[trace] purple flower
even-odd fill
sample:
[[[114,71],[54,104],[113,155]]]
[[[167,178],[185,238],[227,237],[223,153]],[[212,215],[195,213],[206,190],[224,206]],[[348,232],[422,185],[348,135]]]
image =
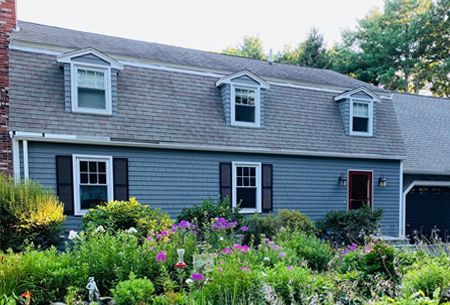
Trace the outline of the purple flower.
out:
[[[217,217],[214,222],[213,227],[215,229],[221,230],[222,229],[226,230],[228,229],[232,229],[236,227],[238,223],[235,221],[229,221],[226,219],[222,217]]]
[[[219,267],[217,268],[217,272],[222,273],[223,272],[223,268]]]
[[[159,262],[165,263],[167,260],[167,255],[166,251],[161,251],[163,252],[159,252],[156,256],[156,261]]]
[[[278,256],[280,258],[284,258],[286,256],[284,252],[280,252]]]
[[[356,243],[352,243],[352,244],[347,246],[348,250],[353,251],[357,250],[358,246]]]
[[[191,277],[193,281],[201,281],[205,279],[203,275],[199,273],[193,273]]]
[[[279,251],[282,249],[281,247],[275,244],[272,245],[272,250]]]
[[[244,232],[248,231],[249,227],[248,229],[248,226],[242,226],[240,229],[240,231]]]
[[[228,247],[224,249],[223,248],[222,253],[226,254],[230,254],[234,251],[230,248]]]
[[[232,247],[236,250],[240,250],[239,251],[244,253],[249,252],[250,249],[248,245],[235,245]]]
[[[344,249],[341,253],[343,255],[347,255],[350,251],[348,249]]]
[[[194,227],[194,225],[188,221],[184,220],[181,220],[178,225],[180,227],[184,229],[193,229]]]
[[[250,268],[246,266],[244,266],[240,268],[240,270],[245,271],[250,271]]]
[[[287,265],[287,270],[292,271],[294,269],[293,266],[289,265],[288,267]]]

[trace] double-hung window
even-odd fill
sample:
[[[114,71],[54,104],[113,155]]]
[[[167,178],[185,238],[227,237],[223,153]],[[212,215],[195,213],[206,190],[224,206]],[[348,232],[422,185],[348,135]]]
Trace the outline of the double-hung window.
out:
[[[372,136],[372,124],[373,102],[371,101],[355,100],[351,99],[350,110],[350,135]]]
[[[84,214],[88,209],[96,207],[99,203],[107,202],[113,200],[112,161],[112,157],[96,156],[86,156],[74,155],[73,159],[74,165],[74,184],[75,206],[75,214],[77,215]]]
[[[232,125],[241,126],[255,127],[259,127],[260,123],[260,91],[259,87],[249,87],[245,86],[231,85],[231,119]]]
[[[248,213],[261,212],[261,163],[244,163],[234,162],[232,171],[233,179],[233,189],[232,191],[233,207],[239,206],[242,213]]]
[[[109,67],[94,67],[75,64],[72,64],[72,111],[75,112],[110,115],[112,113],[111,96],[111,83],[110,79],[111,72]]]

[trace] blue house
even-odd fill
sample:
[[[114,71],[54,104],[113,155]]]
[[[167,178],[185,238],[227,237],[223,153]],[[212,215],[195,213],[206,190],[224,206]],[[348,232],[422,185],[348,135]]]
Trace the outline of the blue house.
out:
[[[390,92],[332,71],[294,66],[76,31],[26,22],[19,22],[19,30],[11,32],[9,49],[9,62],[10,131],[13,142],[14,175],[18,178],[36,180],[55,191],[64,203],[66,214],[75,219],[102,201],[123,200],[133,196],[142,202],[161,209],[175,217],[183,208],[198,204],[202,199],[219,195],[230,197],[232,206],[240,204],[243,213],[269,213],[281,209],[296,209],[316,220],[331,210],[357,209],[366,204],[373,208],[383,208],[382,234],[397,237],[403,234],[403,163],[406,153],[393,102],[393,96]]]

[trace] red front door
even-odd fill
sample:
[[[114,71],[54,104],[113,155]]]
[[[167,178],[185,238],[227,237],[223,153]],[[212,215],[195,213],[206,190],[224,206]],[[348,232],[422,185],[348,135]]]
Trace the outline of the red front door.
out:
[[[349,171],[349,196],[348,200],[349,204],[349,210],[357,209],[367,205],[372,209],[372,172],[366,171]]]

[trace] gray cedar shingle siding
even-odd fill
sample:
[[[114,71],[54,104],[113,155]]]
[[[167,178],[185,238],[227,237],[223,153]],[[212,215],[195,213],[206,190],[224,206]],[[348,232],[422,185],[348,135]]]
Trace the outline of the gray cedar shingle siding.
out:
[[[130,196],[134,196],[140,201],[162,209],[175,217],[185,207],[200,203],[202,199],[218,196],[219,190],[219,162],[243,161],[268,163],[273,165],[273,199],[275,211],[283,208],[297,209],[316,220],[321,218],[329,210],[347,209],[347,188],[338,186],[338,176],[350,169],[358,170],[373,170],[374,207],[384,209],[383,234],[398,235],[399,207],[399,178],[400,172],[399,161],[321,158],[224,153],[159,150],[154,149],[58,144],[29,142],[30,177],[55,190],[56,182],[55,155],[90,154],[127,158],[129,163],[129,186]],[[388,187],[379,188],[377,180],[381,174],[388,178]]]
[[[261,77],[288,80],[316,85],[346,89],[353,89],[362,86],[380,92],[386,92],[385,90],[330,70],[301,67],[292,65],[274,63],[270,64],[266,61],[253,60],[240,57],[165,45],[109,36],[66,29],[27,22],[19,21],[20,32],[13,31],[11,36],[12,40],[24,41],[68,48],[72,50],[93,47],[99,51],[113,56],[117,55],[138,58],[158,63],[170,64],[180,66],[188,66],[219,71],[229,74],[244,70],[248,70]]]
[[[404,171],[411,173],[433,173],[437,174],[450,175],[450,99],[446,98],[440,98],[407,94],[399,94],[395,93],[393,98],[393,102],[401,132],[402,132],[407,154],[407,158],[404,164]]]
[[[10,98],[15,102],[10,105],[10,122],[11,130],[44,132],[60,134],[94,135],[133,140],[172,142],[178,143],[277,149],[360,154],[375,154],[382,156],[400,156],[404,154],[402,139],[396,123],[392,102],[388,100],[381,101],[377,110],[377,134],[374,138],[350,137],[345,135],[337,103],[333,101],[334,93],[273,85],[265,91],[263,112],[264,122],[262,128],[243,128],[228,126],[224,119],[225,115],[220,89],[215,86],[217,79],[213,77],[193,75],[127,66],[119,74],[117,82],[117,114],[113,116],[99,116],[66,112],[64,100],[65,93],[63,71],[58,67],[55,56],[28,53],[11,49],[10,54]]]

